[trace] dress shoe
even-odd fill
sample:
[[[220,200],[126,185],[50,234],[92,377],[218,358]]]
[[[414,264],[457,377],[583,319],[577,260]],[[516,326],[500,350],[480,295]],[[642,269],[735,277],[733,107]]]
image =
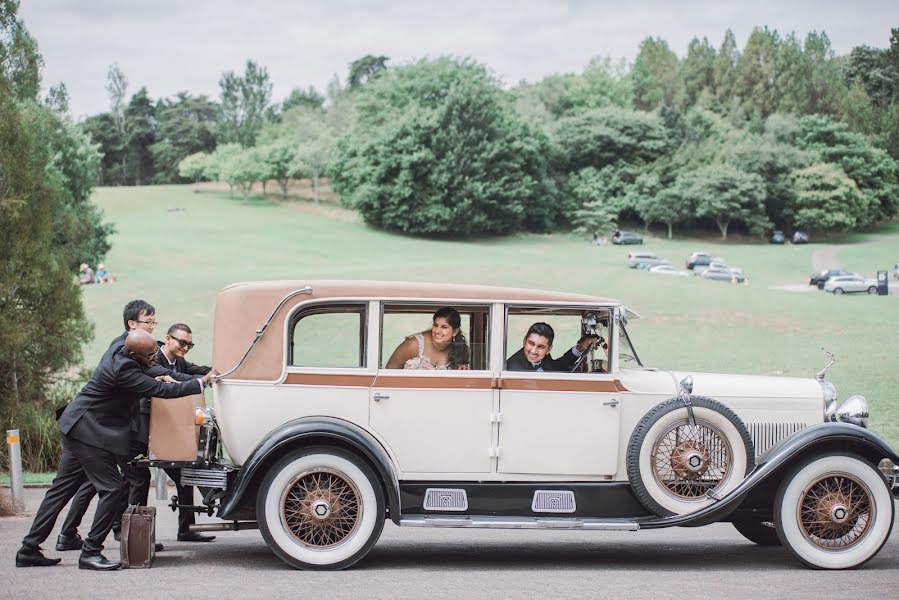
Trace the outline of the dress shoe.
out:
[[[58,558],[53,559],[45,557],[39,548],[23,548],[17,552],[15,561],[16,567],[47,566],[52,566],[57,564],[62,560]]]
[[[164,546],[162,543],[156,542],[154,547],[154,551],[156,552],[160,552],[164,550]]]
[[[209,542],[214,540],[216,536],[212,535],[207,535],[197,532],[188,532],[186,533],[179,533],[177,536],[178,541],[193,542]]]
[[[65,551],[80,550],[83,544],[83,540],[80,535],[76,532],[74,536],[67,536],[63,534],[58,535],[56,546],[56,551]]]
[[[121,531],[119,530],[113,530],[113,534],[115,541],[121,541]]]
[[[88,555],[82,554],[79,559],[79,569],[106,571],[116,570],[121,567],[121,563],[117,561],[110,561],[101,554],[93,555]]]

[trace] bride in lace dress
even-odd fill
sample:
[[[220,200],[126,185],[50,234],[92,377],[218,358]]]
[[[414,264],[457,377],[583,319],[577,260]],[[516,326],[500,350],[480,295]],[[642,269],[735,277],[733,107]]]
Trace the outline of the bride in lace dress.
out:
[[[458,311],[450,307],[443,307],[434,312],[431,329],[408,336],[394,351],[387,363],[386,368],[393,369],[422,369],[426,370],[455,369],[468,369],[470,361],[470,349],[461,330],[461,318]]]

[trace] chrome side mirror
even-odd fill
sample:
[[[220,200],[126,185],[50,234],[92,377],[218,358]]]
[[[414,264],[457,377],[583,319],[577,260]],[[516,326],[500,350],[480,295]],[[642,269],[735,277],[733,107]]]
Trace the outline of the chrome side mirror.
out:
[[[693,391],[693,380],[692,376],[685,376],[679,383],[679,392],[681,396],[691,395]]]

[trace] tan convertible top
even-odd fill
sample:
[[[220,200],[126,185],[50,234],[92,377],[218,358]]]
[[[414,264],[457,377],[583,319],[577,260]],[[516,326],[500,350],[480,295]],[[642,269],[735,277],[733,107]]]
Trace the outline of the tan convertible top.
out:
[[[271,381],[280,378],[284,363],[284,319],[297,304],[314,299],[350,299],[377,300],[381,299],[440,300],[451,306],[453,302],[474,301],[520,302],[618,305],[618,301],[606,298],[586,295],[513,288],[447,284],[364,281],[315,280],[269,281],[235,283],[221,290],[216,299],[213,339],[213,367],[223,374],[236,366],[254,339],[256,332],[269,318],[280,302],[288,295],[309,286],[312,290],[312,294],[299,294],[291,298],[278,310],[265,333],[239,369],[228,378]]]

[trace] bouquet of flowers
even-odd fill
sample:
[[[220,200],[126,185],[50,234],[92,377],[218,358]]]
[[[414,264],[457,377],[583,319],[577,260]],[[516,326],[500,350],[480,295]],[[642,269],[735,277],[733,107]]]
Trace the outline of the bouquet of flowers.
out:
[[[404,369],[423,370],[432,370],[435,368],[426,356],[417,356],[408,360],[404,364]]]

